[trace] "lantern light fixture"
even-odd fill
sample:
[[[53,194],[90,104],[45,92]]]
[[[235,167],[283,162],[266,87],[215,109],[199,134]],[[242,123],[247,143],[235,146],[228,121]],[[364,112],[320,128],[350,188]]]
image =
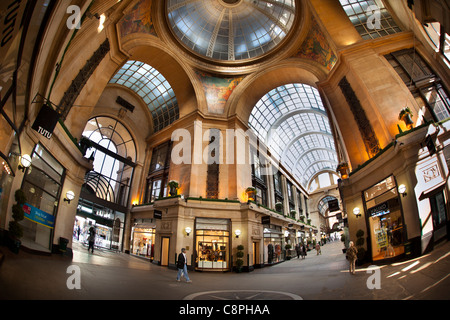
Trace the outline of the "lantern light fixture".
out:
[[[360,209],[359,207],[355,207],[353,210],[353,212],[357,218],[361,217]]]
[[[401,184],[400,186],[399,184],[398,191],[403,197],[407,196],[406,187],[404,184]]]
[[[66,197],[65,196],[64,201],[67,201],[70,205],[70,201],[72,201],[75,197],[75,195],[73,191],[69,190],[68,192],[67,190]]]
[[[30,167],[31,163],[31,159],[30,155],[26,154],[24,154],[24,155],[20,157],[20,164],[17,168],[23,172],[24,172],[26,168]]]

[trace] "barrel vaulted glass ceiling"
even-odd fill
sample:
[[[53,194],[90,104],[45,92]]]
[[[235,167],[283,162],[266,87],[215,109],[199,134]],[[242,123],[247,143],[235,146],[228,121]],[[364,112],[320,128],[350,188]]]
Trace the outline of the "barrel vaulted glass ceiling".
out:
[[[306,190],[310,181],[317,173],[327,170],[335,171],[338,161],[334,141],[327,114],[320,97],[318,90],[310,86],[302,84],[290,84],[276,88],[268,93],[258,101],[251,113],[249,121],[250,126],[258,136],[266,145],[273,155],[295,176]]]
[[[181,42],[196,53],[209,58],[225,61],[230,61],[254,58],[266,53],[279,44],[286,36],[293,25],[295,14],[295,0],[207,0],[167,0],[166,5],[169,24],[175,34]]]
[[[153,119],[155,132],[160,130],[169,125],[179,118],[179,112],[178,103],[174,91],[166,79],[154,68],[142,62],[130,60],[126,62],[123,66],[113,77],[110,82],[128,87],[139,95],[147,105],[151,113]]]

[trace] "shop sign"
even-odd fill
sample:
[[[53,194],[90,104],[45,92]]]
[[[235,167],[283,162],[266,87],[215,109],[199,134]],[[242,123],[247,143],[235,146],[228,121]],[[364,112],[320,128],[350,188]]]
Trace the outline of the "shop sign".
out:
[[[333,212],[338,211],[340,210],[339,203],[340,202],[336,199],[328,201],[328,204],[329,212]]]
[[[54,228],[55,221],[55,217],[52,215],[41,210],[26,203],[23,206],[24,211],[24,215],[28,220],[32,221],[49,228]]]
[[[162,219],[162,211],[158,210],[154,210],[154,218],[157,219]]]
[[[52,135],[54,129],[59,119],[59,113],[54,110],[46,104],[44,104],[38,114],[32,126],[32,128],[42,135],[48,139],[50,139]]]
[[[264,216],[262,217],[261,218],[261,223],[264,225],[269,225],[270,223],[270,216]]]
[[[379,216],[390,213],[388,202],[385,202],[381,204],[376,206],[369,209],[368,208],[368,213],[370,217],[374,217]]]

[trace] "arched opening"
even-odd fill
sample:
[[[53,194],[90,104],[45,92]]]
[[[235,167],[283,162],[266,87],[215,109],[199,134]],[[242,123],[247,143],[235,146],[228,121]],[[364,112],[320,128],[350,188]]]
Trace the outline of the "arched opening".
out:
[[[75,225],[76,240],[81,244],[86,244],[88,233],[91,227],[96,228],[96,237],[95,246],[108,249],[118,250],[121,246],[125,217],[130,200],[130,191],[136,159],[136,146],[133,138],[127,128],[116,119],[104,116],[99,116],[89,120],[85,127],[81,143],[86,150],[86,155],[93,164],[93,170],[86,173],[78,204]]]

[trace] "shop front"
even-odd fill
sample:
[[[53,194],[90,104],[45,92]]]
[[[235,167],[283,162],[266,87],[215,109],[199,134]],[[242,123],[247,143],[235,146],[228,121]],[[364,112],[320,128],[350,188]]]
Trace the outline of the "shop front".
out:
[[[141,257],[149,259],[153,262],[155,250],[155,235],[156,225],[153,219],[137,219],[134,226],[132,228],[131,254]]]
[[[27,248],[43,252],[51,252],[53,239],[55,222],[58,210],[61,191],[65,175],[65,168],[45,149],[37,143],[31,156],[33,166],[27,167],[21,189],[23,190],[27,202],[24,207],[25,217],[20,223],[23,229],[23,233],[22,244]]]
[[[375,261],[397,257],[405,253],[404,242],[405,242],[404,221],[396,182],[393,176],[390,176],[368,189],[364,191],[364,204],[366,208],[372,260]]]
[[[283,250],[285,243],[285,235],[283,230],[281,226],[272,224],[264,226],[264,264],[272,264],[284,261],[284,257]]]
[[[229,271],[231,267],[230,260],[230,233],[231,221],[228,219],[200,218],[196,218],[195,223],[195,238],[194,242],[195,246],[195,266],[196,270],[209,271]]]

